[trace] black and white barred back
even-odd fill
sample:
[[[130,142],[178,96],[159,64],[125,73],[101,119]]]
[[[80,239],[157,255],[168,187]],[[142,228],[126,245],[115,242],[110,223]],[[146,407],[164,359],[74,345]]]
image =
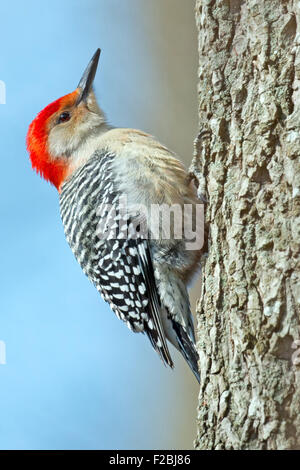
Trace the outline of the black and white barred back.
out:
[[[82,269],[119,318],[125,322],[129,328],[136,332],[143,332],[147,334],[154,348],[167,365],[174,367],[168,348],[160,314],[161,304],[154,276],[150,242],[137,234],[135,221],[116,210],[118,200],[120,196],[114,183],[111,170],[114,155],[102,152],[97,152],[63,184],[60,196],[60,209],[66,237],[71,248]]]

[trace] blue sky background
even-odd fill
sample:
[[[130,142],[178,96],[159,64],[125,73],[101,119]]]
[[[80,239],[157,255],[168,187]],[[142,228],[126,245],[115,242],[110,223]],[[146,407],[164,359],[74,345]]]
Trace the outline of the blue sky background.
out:
[[[51,101],[75,89],[85,67],[97,47],[102,47],[101,62],[95,82],[96,94],[111,123],[117,126],[139,128],[152,133],[189,161],[197,123],[196,84],[196,35],[193,17],[194,0],[72,0],[44,2],[12,0],[1,4],[0,57],[0,76],[7,88],[6,105],[0,105],[0,148],[2,175],[0,207],[1,225],[0,237],[1,259],[0,339],[6,342],[7,365],[0,365],[0,449],[89,449],[190,448],[194,437],[197,388],[192,375],[176,352],[172,350],[176,363],[175,372],[165,369],[145,336],[133,334],[115,317],[83,274],[65,240],[59,214],[57,191],[31,171],[25,147],[25,137],[29,123],[40,110]]]

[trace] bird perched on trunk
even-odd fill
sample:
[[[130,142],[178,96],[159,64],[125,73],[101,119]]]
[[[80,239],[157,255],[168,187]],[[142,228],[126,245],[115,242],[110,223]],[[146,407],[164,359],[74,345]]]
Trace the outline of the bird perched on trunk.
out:
[[[166,338],[180,351],[199,382],[199,375],[193,323],[187,290],[187,285],[198,268],[201,247],[188,249],[187,245],[190,240],[185,231],[181,238],[176,235],[185,223],[195,223],[195,210],[188,216],[193,220],[188,220],[182,210],[187,206],[195,208],[199,202],[194,188],[188,181],[187,172],[174,154],[146,133],[132,129],[114,128],[108,125],[104,114],[98,104],[92,87],[100,54],[99,48],[88,65],[75,91],[53,102],[40,112],[30,125],[27,137],[27,147],[33,167],[42,177],[53,184],[59,192],[61,216],[67,240],[82,269],[119,318],[133,331],[146,333],[164,363],[173,366]],[[159,225],[164,215],[160,207],[174,209],[174,223],[169,231]],[[152,207],[159,208],[158,217],[153,217]]]

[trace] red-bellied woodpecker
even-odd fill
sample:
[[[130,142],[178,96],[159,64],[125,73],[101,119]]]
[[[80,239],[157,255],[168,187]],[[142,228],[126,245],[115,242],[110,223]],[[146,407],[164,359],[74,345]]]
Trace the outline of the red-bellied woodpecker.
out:
[[[186,285],[198,269],[201,246],[186,248],[191,238],[181,227],[187,223],[195,228],[195,208],[199,203],[195,189],[188,181],[187,173],[174,154],[147,134],[137,130],[113,128],[107,124],[104,114],[98,105],[92,88],[100,53],[98,49],[86,69],[75,91],[50,104],[38,114],[30,126],[27,137],[27,145],[33,168],[59,190],[61,215],[67,240],[83,270],[112,309],[133,331],[146,333],[155,349],[166,364],[173,366],[166,338],[181,352],[199,381],[199,376],[193,324]],[[163,224],[165,215],[173,215],[171,226],[165,228]],[[187,217],[184,208],[193,208]]]

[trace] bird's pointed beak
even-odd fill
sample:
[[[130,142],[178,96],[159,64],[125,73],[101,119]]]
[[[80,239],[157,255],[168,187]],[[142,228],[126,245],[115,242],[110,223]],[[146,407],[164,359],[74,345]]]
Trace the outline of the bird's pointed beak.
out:
[[[87,101],[86,100],[90,91],[92,87],[95,76],[97,69],[98,64],[101,51],[99,47],[93,56],[84,72],[84,73],[79,83],[77,88],[79,89],[79,96],[77,100],[77,105],[83,101]]]

